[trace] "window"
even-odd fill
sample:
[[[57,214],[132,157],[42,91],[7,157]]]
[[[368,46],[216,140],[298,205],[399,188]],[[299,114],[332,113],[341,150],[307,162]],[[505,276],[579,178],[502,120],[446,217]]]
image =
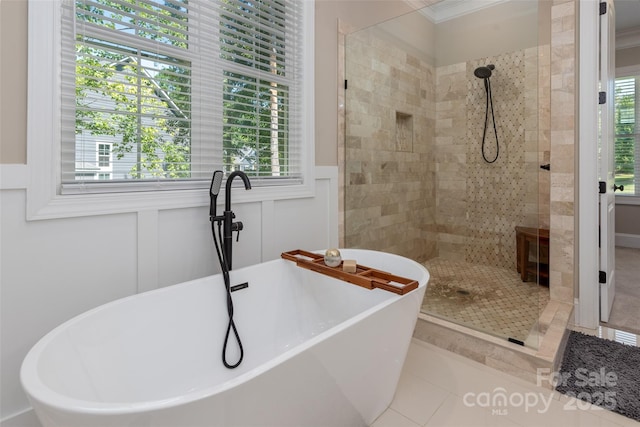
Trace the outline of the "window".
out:
[[[75,172],[75,181],[98,180],[109,180],[113,179],[112,173],[113,169],[112,166],[111,143],[97,143],[93,149],[80,149],[76,150]]]
[[[222,168],[226,173],[240,168],[255,178],[301,180],[300,149],[300,94],[302,46],[297,33],[302,17],[300,0],[221,0],[216,2],[192,0],[77,0],[68,2],[62,26],[76,30],[63,35],[63,88],[75,88],[75,97],[63,95],[63,129],[74,129],[63,134],[62,144],[79,155],[97,139],[110,139],[112,147],[114,170],[125,170],[124,176],[115,172],[112,179],[144,180],[207,180],[215,169]],[[79,171],[75,164],[62,158],[62,188],[73,190]]]
[[[192,70],[201,57],[192,53],[199,39],[189,37],[198,18],[187,6],[186,0],[77,0],[67,3],[68,10],[63,19],[63,28],[75,28],[75,32],[62,35],[63,88],[75,88],[74,96],[66,96],[63,89],[63,121],[66,129],[74,129],[63,136],[62,145],[82,159],[96,144],[97,139],[110,141],[116,173],[110,179],[128,179],[135,180],[192,178],[196,171],[191,166],[193,128],[199,125],[192,121],[192,90],[203,90],[194,87]],[[72,188],[77,179],[78,167],[62,159],[62,185]],[[66,58],[75,60],[64,67]],[[99,152],[102,162],[108,160]],[[212,77],[216,70],[211,68]]]
[[[640,76],[618,77],[615,82],[615,184],[624,186],[624,190],[615,194],[622,195],[640,195],[640,129],[638,125],[640,118]]]
[[[208,204],[208,190],[213,170],[243,169],[251,175],[253,191],[237,193],[236,203],[314,196],[313,102],[314,32],[313,0],[100,0],[29,0],[28,53],[27,155],[28,159],[27,220],[116,213],[201,206]],[[76,158],[95,162],[98,143],[111,144],[111,172],[76,170]]]
[[[208,188],[213,170],[244,169],[251,177],[254,190],[245,200],[309,197],[313,190],[313,130],[312,126],[313,54],[313,2],[293,0],[54,0],[45,2],[29,0],[29,79],[28,144],[29,170],[32,177],[28,195],[28,218],[34,219],[78,215],[77,208],[92,207],[99,213],[134,209],[139,205],[150,206],[152,196],[165,206],[199,205],[205,200],[200,190]],[[102,170],[107,159],[97,144],[110,144],[110,171]],[[100,197],[99,193],[121,193],[121,199]],[[96,205],[80,202],[74,195],[81,194]],[[184,190],[199,190],[190,194],[167,194]],[[142,197],[125,195],[139,191],[148,192]]]
[[[106,169],[109,170],[111,169],[111,144],[98,143],[97,151],[97,159],[98,167],[102,170]]]

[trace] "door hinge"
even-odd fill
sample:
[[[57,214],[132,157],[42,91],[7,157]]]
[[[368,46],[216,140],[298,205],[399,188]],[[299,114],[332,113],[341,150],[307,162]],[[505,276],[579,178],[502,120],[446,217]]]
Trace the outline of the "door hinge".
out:
[[[348,82],[345,78],[344,83],[344,89],[347,90],[348,83],[347,85],[347,81]]]
[[[603,284],[607,283],[607,276],[606,272],[602,271],[599,271],[599,283]]]
[[[600,105],[605,104],[607,96],[606,97],[606,92],[599,92],[598,101]]]
[[[600,194],[604,194],[608,191],[606,191],[606,187],[607,183],[604,181],[600,181],[599,184],[599,192]]]
[[[603,15],[607,13],[607,3],[605,2],[600,2],[599,7],[600,5],[600,12],[599,10],[600,15]]]

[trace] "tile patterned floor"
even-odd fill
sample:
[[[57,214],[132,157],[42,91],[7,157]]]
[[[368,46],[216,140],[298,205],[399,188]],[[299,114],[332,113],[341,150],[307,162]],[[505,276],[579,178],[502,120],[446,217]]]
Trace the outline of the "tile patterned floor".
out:
[[[464,262],[439,258],[434,258],[424,263],[431,276],[425,295],[421,311],[426,313],[497,336],[525,341],[536,324],[541,310],[545,307],[549,299],[549,289],[545,286],[540,286],[533,282],[522,282],[517,271],[481,265],[475,265]]]
[[[389,408],[373,423],[371,427],[457,427],[510,426],[579,427],[597,426],[626,427],[640,427],[640,423],[604,409],[571,399],[564,395],[529,383],[463,357],[418,340],[412,341],[395,397]],[[503,402],[495,398],[500,395],[506,396],[507,400]]]

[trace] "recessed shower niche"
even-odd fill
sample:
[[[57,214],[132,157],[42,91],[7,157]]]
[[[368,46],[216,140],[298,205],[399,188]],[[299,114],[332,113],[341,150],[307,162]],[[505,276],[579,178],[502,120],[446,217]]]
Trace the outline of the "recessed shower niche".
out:
[[[422,313],[532,349],[539,347],[541,313],[549,300],[549,288],[532,281],[523,283],[517,271],[515,227],[549,228],[549,185],[538,165],[549,152],[549,110],[540,106],[549,102],[549,41],[538,37],[539,2],[533,0],[444,2],[350,33],[344,36],[344,71],[350,87],[345,92],[344,185],[342,238],[345,247],[365,248],[396,253],[423,263],[432,274],[422,307]],[[475,69],[493,64],[490,85],[496,128],[483,133],[487,110],[487,81],[473,74]],[[496,142],[499,146],[499,157],[491,163],[482,157],[493,160]],[[354,172],[365,179],[348,179]],[[483,156],[482,144],[491,156]]]
[[[413,149],[413,115],[396,111],[395,132],[396,149],[399,151],[406,151],[411,152]]]

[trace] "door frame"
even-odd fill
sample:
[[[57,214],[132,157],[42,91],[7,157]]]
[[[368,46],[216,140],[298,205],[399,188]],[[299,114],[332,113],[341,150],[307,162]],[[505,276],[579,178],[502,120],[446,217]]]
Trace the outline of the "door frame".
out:
[[[613,0],[600,0],[606,3],[606,15],[600,16],[600,72],[601,90],[606,92],[608,100],[605,104],[600,106],[601,128],[602,141],[599,143],[601,156],[599,162],[600,180],[606,183],[605,193],[599,194],[600,206],[600,271],[605,272],[605,280],[600,285],[600,322],[608,322],[615,297],[616,272],[615,267],[615,204],[616,200],[615,191],[615,124],[614,107],[616,70],[615,65],[615,10]]]
[[[600,285],[598,280],[599,262],[599,242],[598,229],[599,225],[598,160],[597,152],[598,148],[598,81],[599,9],[599,1],[587,0],[579,0],[579,76],[578,173],[578,240],[574,248],[577,253],[578,269],[578,293],[574,303],[575,325],[596,330],[599,324],[599,313]]]

